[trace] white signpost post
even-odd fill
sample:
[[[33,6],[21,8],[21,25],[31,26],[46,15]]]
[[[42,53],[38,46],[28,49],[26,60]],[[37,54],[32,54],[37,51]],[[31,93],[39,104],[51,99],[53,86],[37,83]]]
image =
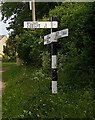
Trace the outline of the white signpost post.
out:
[[[52,32],[52,33],[45,36],[44,37],[44,45],[51,44],[51,52],[52,56],[51,58],[52,60],[51,59],[52,65],[51,63],[52,71],[52,94],[56,94],[57,92],[57,52],[56,43],[57,43],[59,38],[65,37],[68,36],[68,29],[63,29],[65,30],[55,31],[57,32]]]
[[[56,21],[51,21],[53,22],[47,21],[48,22],[40,21],[41,22],[37,21],[25,21],[24,24],[24,28],[57,28],[58,26],[58,22]]]

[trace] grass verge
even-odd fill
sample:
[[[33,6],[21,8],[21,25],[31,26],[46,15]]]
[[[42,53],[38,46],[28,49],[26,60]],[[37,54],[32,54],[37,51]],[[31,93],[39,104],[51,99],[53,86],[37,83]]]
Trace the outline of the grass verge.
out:
[[[52,95],[51,92],[51,78],[45,75],[42,70],[41,68],[28,67],[24,66],[18,66],[15,64],[5,64],[7,63],[3,64],[4,73],[3,74],[3,79],[6,84],[6,85],[3,96],[3,118],[37,118],[46,119],[51,118],[55,119],[57,118],[61,119],[66,118],[89,118],[94,119],[94,97],[93,99],[94,94],[93,89],[89,88],[88,89],[72,90],[65,91],[64,89],[65,89],[62,84],[61,85],[62,81],[61,79],[58,83],[58,94],[56,95]]]

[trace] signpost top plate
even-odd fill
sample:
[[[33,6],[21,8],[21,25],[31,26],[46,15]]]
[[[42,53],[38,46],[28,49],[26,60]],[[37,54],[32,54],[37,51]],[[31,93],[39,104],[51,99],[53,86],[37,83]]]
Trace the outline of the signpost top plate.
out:
[[[25,21],[24,24],[24,28],[57,28],[58,26],[58,22],[56,21],[51,21],[53,22],[47,21],[49,22],[39,21],[41,22],[36,21],[32,22],[34,21]]]

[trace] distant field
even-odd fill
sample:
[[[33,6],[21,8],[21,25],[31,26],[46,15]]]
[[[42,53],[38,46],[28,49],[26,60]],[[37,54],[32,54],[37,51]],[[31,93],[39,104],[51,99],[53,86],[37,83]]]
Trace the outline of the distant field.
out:
[[[66,91],[64,86],[63,88],[60,81],[58,84],[58,94],[56,95],[52,95],[51,92],[51,78],[43,73],[43,71],[40,67],[40,69],[32,67],[20,66],[18,66],[14,63],[3,63],[3,71],[4,69],[3,76],[3,80],[5,83],[5,88],[3,96],[3,119],[6,118],[35,118],[33,119],[40,118],[46,118],[44,119],[53,118],[61,118],[59,119],[68,118],[90,118],[94,120],[94,104],[95,106],[94,97],[93,99],[94,94],[93,89],[89,88],[85,89],[74,90],[70,90]]]

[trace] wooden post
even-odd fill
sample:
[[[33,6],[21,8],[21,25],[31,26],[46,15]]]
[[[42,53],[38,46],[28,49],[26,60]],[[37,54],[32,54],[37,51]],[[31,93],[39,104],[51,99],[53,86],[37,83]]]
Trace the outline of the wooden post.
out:
[[[35,15],[35,0],[32,0],[32,20],[35,21],[36,20]]]

